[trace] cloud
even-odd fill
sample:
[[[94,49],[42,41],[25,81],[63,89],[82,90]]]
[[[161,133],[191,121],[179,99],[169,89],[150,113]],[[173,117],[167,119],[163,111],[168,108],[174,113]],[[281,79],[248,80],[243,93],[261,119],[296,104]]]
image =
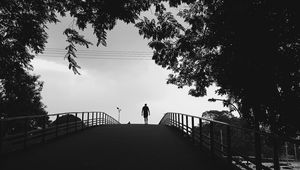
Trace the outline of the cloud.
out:
[[[48,71],[61,72],[65,72],[63,73],[69,72],[69,71],[66,66],[67,65],[62,65],[62,64],[51,61],[46,60],[37,58],[36,58],[31,62],[32,66],[33,64],[34,70],[43,71]]]
[[[40,72],[55,72],[73,75],[73,72],[70,70],[68,68],[67,62],[64,64],[56,62],[43,59],[37,58],[35,58],[31,63],[33,66],[35,71]],[[88,75],[87,70],[81,69],[79,71],[81,75],[85,75],[86,76]]]

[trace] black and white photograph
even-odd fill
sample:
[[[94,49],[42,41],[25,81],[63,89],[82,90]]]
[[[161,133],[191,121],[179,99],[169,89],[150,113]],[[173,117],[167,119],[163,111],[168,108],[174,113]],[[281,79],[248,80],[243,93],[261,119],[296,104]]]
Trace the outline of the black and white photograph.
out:
[[[124,0],[0,0],[0,170],[7,170],[187,170],[300,170],[300,6],[298,0]]]

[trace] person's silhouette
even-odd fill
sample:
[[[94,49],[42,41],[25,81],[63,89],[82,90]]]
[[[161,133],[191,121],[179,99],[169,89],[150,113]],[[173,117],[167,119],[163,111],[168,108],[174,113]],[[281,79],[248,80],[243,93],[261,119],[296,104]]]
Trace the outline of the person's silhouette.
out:
[[[148,104],[145,104],[142,109],[142,116],[144,116],[144,120],[145,124],[148,124],[148,116],[150,116],[150,111],[147,105]]]

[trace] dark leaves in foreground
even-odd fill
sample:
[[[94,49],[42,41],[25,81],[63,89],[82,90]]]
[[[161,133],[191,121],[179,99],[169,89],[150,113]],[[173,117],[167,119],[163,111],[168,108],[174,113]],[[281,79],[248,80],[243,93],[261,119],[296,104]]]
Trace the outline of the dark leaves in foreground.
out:
[[[64,31],[64,33],[67,37],[67,40],[66,40],[69,44],[65,49],[67,50],[67,54],[65,56],[69,63],[69,68],[70,70],[71,68],[75,75],[76,74],[80,75],[79,71],[77,70],[81,68],[74,59],[78,56],[76,56],[75,51],[77,51],[75,47],[75,44],[80,44],[78,45],[86,46],[88,49],[90,44],[91,46],[92,44],[92,43],[84,39],[84,36],[80,35],[79,34],[76,30],[68,28]]]
[[[300,30],[299,26],[300,13],[296,6],[296,1],[279,2],[270,0],[261,0],[242,2],[238,0],[229,1],[221,0],[199,0],[189,5],[178,14],[189,26],[184,30],[172,20],[167,11],[161,10],[157,15],[156,21],[164,20],[160,23],[146,18],[136,24],[144,38],[150,39],[149,46],[154,49],[153,59],[158,64],[165,68],[171,69],[174,73],[170,75],[168,82],[180,87],[191,86],[190,94],[194,96],[206,96],[206,88],[215,83],[219,88],[216,93],[229,96],[229,99],[238,105],[244,117],[250,122],[258,122],[269,127],[273,132],[288,133],[289,129],[293,131],[300,129],[300,125],[296,117],[300,110],[300,62],[299,58],[300,52]],[[163,28],[167,28],[165,32],[159,32]],[[172,1],[175,6],[177,1]],[[173,24],[168,27],[169,23]]]

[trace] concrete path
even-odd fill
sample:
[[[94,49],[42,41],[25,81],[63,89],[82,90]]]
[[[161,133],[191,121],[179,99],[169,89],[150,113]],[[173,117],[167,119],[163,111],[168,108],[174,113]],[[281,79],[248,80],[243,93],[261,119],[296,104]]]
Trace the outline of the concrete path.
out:
[[[107,125],[93,128],[74,134],[58,139],[47,144],[32,148],[22,152],[5,157],[0,168],[2,170],[15,170],[19,169],[30,170],[95,170],[165,170],[193,170],[197,169],[206,170],[228,169],[220,163],[214,162],[208,158],[209,153],[203,153],[188,141],[168,127],[155,125],[132,125]]]

